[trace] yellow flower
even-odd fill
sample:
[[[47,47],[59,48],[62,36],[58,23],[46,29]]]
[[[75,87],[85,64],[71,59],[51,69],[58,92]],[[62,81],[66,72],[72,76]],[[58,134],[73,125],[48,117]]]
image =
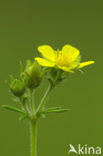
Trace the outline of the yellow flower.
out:
[[[81,59],[79,50],[74,47],[70,45],[67,45],[63,46],[63,47],[61,51],[57,50],[55,50],[51,47],[48,45],[43,45],[38,47],[38,51],[41,53],[44,58],[36,57],[35,59],[41,66],[50,67],[57,67],[64,71],[69,72],[73,72],[73,69],[78,68],[82,68],[88,65],[93,64],[94,64],[94,61],[89,61],[80,63],[80,59]]]

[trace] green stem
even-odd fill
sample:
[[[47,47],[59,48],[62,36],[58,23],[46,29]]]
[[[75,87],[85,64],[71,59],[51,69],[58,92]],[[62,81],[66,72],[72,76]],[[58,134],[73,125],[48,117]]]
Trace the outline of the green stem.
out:
[[[22,104],[23,107],[26,113],[28,113],[27,107],[26,103],[24,103],[21,97],[19,99],[21,104]]]
[[[31,156],[37,156],[37,122],[35,122],[31,121]]]
[[[26,103],[24,105],[25,112],[28,113],[28,111]]]
[[[31,109],[32,115],[34,112],[34,107],[33,94],[33,89],[30,89],[30,99]]]
[[[40,103],[38,107],[37,112],[39,112],[42,108],[44,105],[46,101],[48,96],[52,89],[52,87],[53,86],[49,85]]]

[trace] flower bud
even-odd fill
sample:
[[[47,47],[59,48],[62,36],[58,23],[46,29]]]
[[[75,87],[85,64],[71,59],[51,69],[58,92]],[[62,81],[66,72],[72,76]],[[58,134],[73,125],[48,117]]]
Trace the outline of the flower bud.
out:
[[[32,65],[27,67],[25,71],[25,72],[27,76],[27,86],[32,89],[33,89],[39,86],[42,79],[41,70],[39,64],[36,62],[35,61]]]
[[[25,91],[25,86],[22,80],[16,79],[12,80],[12,81],[10,85],[10,89],[11,91],[14,95],[19,97],[23,95]]]

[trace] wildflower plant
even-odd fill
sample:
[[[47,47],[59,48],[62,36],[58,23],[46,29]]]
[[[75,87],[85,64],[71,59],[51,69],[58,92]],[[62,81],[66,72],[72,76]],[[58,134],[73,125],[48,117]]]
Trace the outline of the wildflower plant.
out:
[[[63,81],[67,79],[69,74],[71,73],[75,74],[77,70],[79,70],[84,67],[91,64],[94,64],[94,61],[81,62],[81,58],[79,50],[75,48],[70,45],[67,45],[63,46],[62,50],[55,50],[51,47],[48,45],[43,45],[38,47],[38,50],[41,54],[43,58],[39,57],[34,58],[34,61],[32,62],[29,60],[27,61],[25,69],[23,69],[23,65],[21,63],[21,72],[18,79],[17,78],[15,79],[12,75],[10,78],[10,83],[9,85],[11,93],[19,100],[21,104],[21,108],[17,108],[9,105],[3,105],[3,108],[8,109],[8,110],[20,113],[20,120],[28,119],[29,123],[30,123],[31,137],[31,156],[37,156],[37,124],[39,120],[37,119],[41,118],[45,118],[47,114],[52,113],[61,113],[66,112],[69,110],[64,108],[58,107],[51,107],[51,105],[48,109],[45,104],[46,104],[47,99],[53,89],[59,84]],[[37,108],[34,102],[34,94],[37,88],[41,85],[42,81],[45,77],[48,81],[48,87],[46,91]]]

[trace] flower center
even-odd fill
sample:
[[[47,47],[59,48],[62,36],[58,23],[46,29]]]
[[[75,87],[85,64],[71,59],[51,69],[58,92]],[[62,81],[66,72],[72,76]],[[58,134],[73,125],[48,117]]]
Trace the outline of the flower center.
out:
[[[66,55],[61,52],[59,52],[57,58],[56,59],[56,63],[61,66],[69,66],[70,62],[70,59],[69,59],[65,56]]]

